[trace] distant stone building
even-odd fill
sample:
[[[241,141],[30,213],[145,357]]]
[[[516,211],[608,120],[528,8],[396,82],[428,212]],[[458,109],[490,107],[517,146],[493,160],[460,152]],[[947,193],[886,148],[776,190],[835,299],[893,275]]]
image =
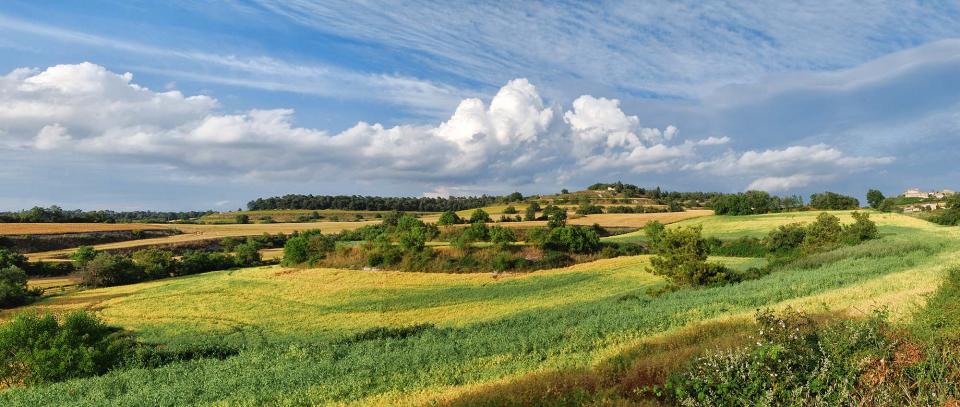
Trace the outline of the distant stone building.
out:
[[[929,198],[942,199],[947,196],[955,193],[955,191],[949,189],[945,189],[941,191],[930,191],[932,192],[923,191],[918,188],[911,188],[906,190],[903,194],[904,197],[909,198],[922,198],[924,199]]]

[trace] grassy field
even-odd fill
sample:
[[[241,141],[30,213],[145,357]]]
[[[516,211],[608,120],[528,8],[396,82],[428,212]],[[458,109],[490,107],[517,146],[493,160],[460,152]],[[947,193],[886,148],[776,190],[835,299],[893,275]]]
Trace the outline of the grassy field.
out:
[[[141,224],[117,224],[95,223],[0,223],[0,235],[27,235],[58,234],[96,232],[123,231],[148,230],[153,230],[170,229],[169,225]]]
[[[288,234],[293,232],[314,229],[319,229],[326,233],[334,233],[344,230],[352,230],[366,225],[379,223],[379,221],[365,221],[363,222],[322,222],[300,223],[248,224],[228,224],[224,225],[204,224],[178,224],[169,226],[182,232],[182,234],[164,237],[134,240],[103,244],[94,246],[98,250],[108,250],[137,248],[161,245],[179,244],[228,237],[237,237],[261,235],[265,233],[271,234],[284,233]],[[68,257],[75,249],[60,250],[27,254],[31,261],[46,260]]]
[[[239,354],[224,360],[206,359],[176,363],[158,368],[115,371],[104,376],[0,393],[0,405],[141,405],[219,404],[224,405],[305,405],[328,404],[392,405],[456,404],[506,385],[553,372],[592,368],[612,363],[629,364],[651,356],[636,349],[654,339],[690,332],[691,327],[747,320],[757,308],[791,306],[834,313],[861,313],[887,305],[896,320],[905,318],[938,284],[947,266],[960,264],[960,234],[957,229],[940,227],[901,215],[874,215],[885,235],[882,239],[823,253],[759,279],[722,287],[680,290],[652,298],[646,292],[665,283],[647,272],[648,256],[625,257],[520,275],[434,274],[269,267],[216,272],[126,286],[68,293],[29,307],[56,311],[79,308],[93,309],[111,323],[130,329],[143,340],[176,349],[214,341],[244,348]],[[764,234],[778,224],[812,220],[816,212],[739,218],[708,217],[685,220],[679,224],[703,224],[706,234],[728,237]],[[757,265],[763,260],[721,258],[722,262],[741,268]]]

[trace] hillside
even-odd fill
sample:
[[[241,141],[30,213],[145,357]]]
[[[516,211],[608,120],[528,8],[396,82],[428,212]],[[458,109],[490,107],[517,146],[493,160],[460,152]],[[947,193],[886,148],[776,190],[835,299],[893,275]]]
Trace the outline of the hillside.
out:
[[[856,315],[886,305],[895,320],[904,320],[938,286],[946,269],[960,263],[960,232],[897,214],[874,214],[883,238],[817,255],[802,264],[790,265],[759,279],[714,288],[688,288],[653,297],[647,293],[665,282],[647,271],[649,256],[620,257],[561,269],[495,277],[488,274],[434,274],[324,269],[286,269],[276,266],[216,272],[118,287],[81,291],[49,299],[28,308],[59,310],[85,308],[97,311],[106,321],[134,331],[141,340],[174,348],[188,348],[216,341],[242,350],[234,356],[178,362],[155,368],[121,370],[94,377],[0,393],[1,405],[138,405],[148,399],[153,404],[305,405],[335,403],[371,405],[471,404],[468,400],[496,400],[504,387],[514,383],[561,388],[588,377],[591,371],[613,364],[629,370],[641,360],[654,366],[674,364],[697,348],[734,344],[757,308],[794,306],[814,311]],[[705,234],[723,237],[758,236],[781,224],[812,221],[817,211],[740,217],[712,216],[683,220],[676,225],[702,224]],[[761,264],[764,259],[724,258],[718,260],[740,269]],[[688,345],[663,348],[652,344],[682,340]],[[701,333],[690,337],[693,326]]]

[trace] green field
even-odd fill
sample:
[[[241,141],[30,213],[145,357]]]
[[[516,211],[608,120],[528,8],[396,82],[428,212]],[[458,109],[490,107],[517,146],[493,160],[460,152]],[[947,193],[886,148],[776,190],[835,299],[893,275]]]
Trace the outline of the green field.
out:
[[[84,308],[96,310],[106,321],[134,331],[142,341],[176,348],[217,341],[244,349],[237,355],[223,360],[201,359],[150,369],[118,370],[103,376],[0,392],[0,405],[305,405],[328,404],[409,405],[455,402],[461,396],[548,372],[583,369],[640,358],[636,347],[649,339],[671,335],[698,324],[748,319],[758,308],[795,306],[805,309],[855,314],[888,305],[895,319],[905,319],[939,283],[947,267],[960,264],[960,232],[902,215],[872,214],[883,234],[882,239],[818,254],[759,279],[715,288],[684,289],[651,298],[647,291],[666,283],[647,271],[649,256],[624,257],[520,275],[436,274],[320,269],[304,270],[269,267],[216,272],[126,286],[75,292],[46,300],[32,307],[53,310]],[[813,221],[817,211],[741,217],[704,217],[682,221],[676,225],[702,225],[706,235],[720,237],[761,236],[780,224]],[[760,265],[763,259],[716,259],[738,269]],[[617,239],[640,239],[639,234],[616,236]]]

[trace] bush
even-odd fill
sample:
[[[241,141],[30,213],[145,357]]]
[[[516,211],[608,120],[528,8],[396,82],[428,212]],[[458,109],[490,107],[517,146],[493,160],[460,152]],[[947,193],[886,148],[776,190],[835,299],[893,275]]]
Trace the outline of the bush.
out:
[[[5,268],[0,268],[0,307],[4,308],[22,305],[27,303],[35,296],[40,293],[30,291],[27,286],[27,275],[22,269],[16,266],[10,266]]]
[[[488,213],[481,209],[476,209],[471,215],[469,221],[472,224],[480,222],[481,223],[488,223],[492,221]]]
[[[859,208],[859,201],[855,198],[827,191],[827,192],[811,194],[809,206],[814,209],[821,210],[842,210],[855,209]]]
[[[243,266],[251,266],[258,265],[263,261],[259,249],[259,245],[253,242],[246,242],[235,247],[235,256],[237,264]]]
[[[236,259],[228,254],[216,252],[188,251],[182,255],[178,265],[177,273],[180,275],[188,275],[217,270],[225,270],[236,266]]]
[[[556,206],[550,205],[544,209],[543,213],[546,217],[548,221],[547,227],[552,229],[555,228],[563,227],[566,225],[567,215],[566,210],[562,208]]]
[[[77,311],[66,315],[60,322],[50,314],[41,316],[27,313],[19,314],[10,322],[0,326],[0,358],[0,382],[5,386],[34,385],[55,382],[75,378],[102,374],[121,364],[134,348],[135,344],[132,339],[115,329],[106,325],[97,318],[83,311]]]
[[[297,265],[305,263],[309,260],[309,242],[307,237],[303,236],[297,236],[287,240],[284,246],[282,264],[288,266]]]
[[[175,262],[172,252],[155,248],[149,248],[134,252],[132,256],[133,262],[146,274],[144,279],[155,279],[169,276],[174,274],[175,270]]]
[[[463,220],[458,216],[456,212],[452,211],[443,212],[437,222],[437,225],[451,225],[463,223]]]
[[[589,204],[590,203],[583,203],[576,209],[575,213],[579,215],[601,214],[603,213],[603,209],[601,206]]]
[[[652,248],[656,248],[659,244],[662,238],[664,232],[666,228],[663,224],[655,220],[653,220],[646,223],[643,228],[645,234]]]
[[[525,209],[524,220],[527,221],[533,221],[537,220],[537,214],[541,209],[539,204],[535,202],[531,202],[529,206]]]
[[[5,268],[14,266],[22,268],[26,265],[28,261],[26,257],[20,253],[14,252],[5,248],[0,248],[0,268]]]
[[[767,250],[776,255],[783,255],[794,251],[802,246],[806,236],[806,226],[801,223],[794,223],[792,224],[782,225],[768,234],[764,242]]]
[[[853,245],[869,240],[876,239],[880,237],[878,228],[874,222],[869,219],[869,214],[864,212],[852,212],[855,223],[843,226],[843,235],[842,239],[845,243]]]
[[[582,254],[594,253],[600,250],[601,246],[599,236],[592,230],[586,228],[575,226],[564,226],[550,229],[549,233],[546,238],[540,245],[543,250],[577,253]]]
[[[688,367],[668,379],[666,389],[675,403],[682,405],[741,405],[746,399],[758,404],[791,405],[875,405],[881,400],[883,405],[905,405],[904,392],[909,386],[890,385],[892,381],[909,376],[896,374],[894,370],[908,368],[893,358],[900,341],[892,337],[884,314],[878,313],[864,320],[850,320],[829,324],[819,324],[805,314],[789,309],[780,314],[764,311],[758,313],[759,334],[749,347],[732,352],[720,352],[695,359]]]
[[[505,249],[518,239],[515,232],[512,229],[498,226],[490,228],[489,233],[490,241],[501,250]]]
[[[668,229],[664,230],[656,247],[656,255],[651,260],[651,273],[666,277],[674,286],[694,286],[713,285],[727,282],[733,278],[734,274],[729,272],[724,266],[707,262],[709,247],[706,240],[701,237],[701,226],[676,229]]]
[[[91,287],[103,287],[134,283],[145,280],[146,275],[130,258],[118,255],[114,255],[109,253],[98,253],[96,257],[90,261],[81,269],[80,274],[81,284]]]
[[[250,220],[249,216],[245,214],[239,214],[235,216],[235,223],[240,224],[249,224]]]
[[[519,212],[518,211],[514,206],[510,205],[503,210],[504,215],[505,214],[512,214],[510,215],[516,214]]]
[[[807,253],[828,248],[840,242],[842,227],[837,217],[826,213],[820,213],[817,218],[816,221],[807,226],[803,244],[804,249]]]
[[[71,256],[71,260],[75,263],[76,267],[81,268],[88,262],[94,258],[97,253],[93,247],[85,245],[77,248]]]

